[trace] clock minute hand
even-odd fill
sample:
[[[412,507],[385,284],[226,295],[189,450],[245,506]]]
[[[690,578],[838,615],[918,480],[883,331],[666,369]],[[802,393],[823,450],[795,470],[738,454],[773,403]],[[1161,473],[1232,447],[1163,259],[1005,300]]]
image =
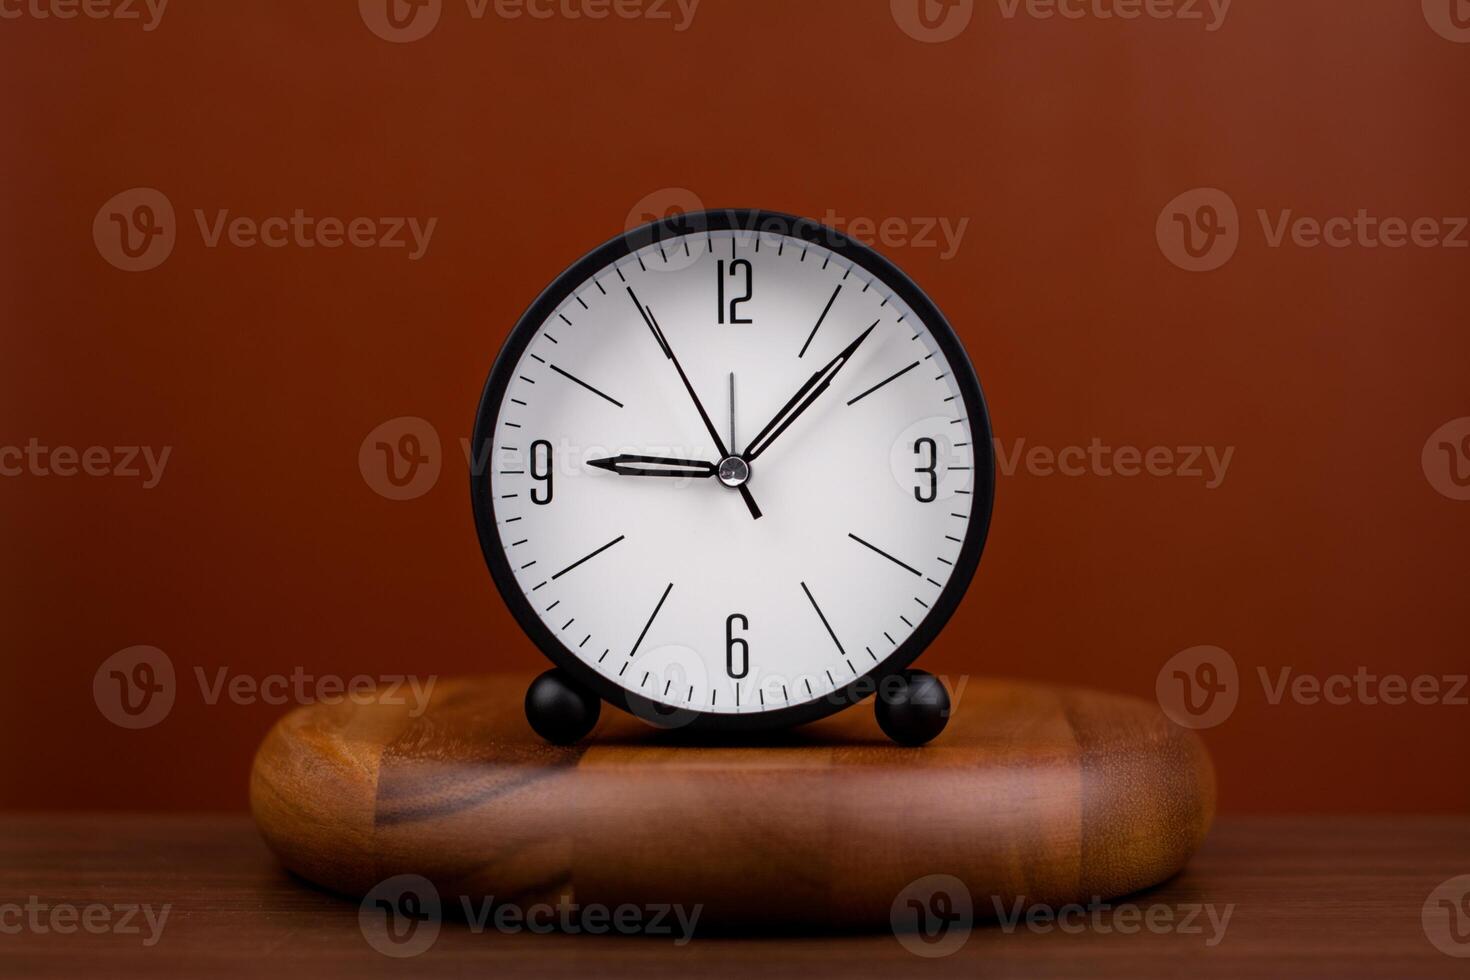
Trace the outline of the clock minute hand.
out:
[[[751,441],[742,457],[749,463],[767,449],[771,443],[811,406],[830,385],[839,372],[877,325],[876,321],[835,357],[811,376],[808,380],[771,420]]]
[[[627,454],[621,454],[617,456],[587,461],[588,465],[622,475],[679,478],[702,478],[715,476],[717,469],[715,465],[705,461]]]

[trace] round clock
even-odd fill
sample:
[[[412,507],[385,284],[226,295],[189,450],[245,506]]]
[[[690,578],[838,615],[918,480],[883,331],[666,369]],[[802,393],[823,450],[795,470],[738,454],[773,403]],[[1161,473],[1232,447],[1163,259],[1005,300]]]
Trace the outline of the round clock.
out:
[[[942,685],[908,667],[943,627],[965,592],[979,561],[992,508],[995,456],[982,392],[961,343],[932,301],[894,264],[851,237],[806,219],[752,209],[681,214],[634,230],[599,247],[563,272],[521,317],[493,366],[480,404],[473,437],[472,494],[478,533],[493,579],[519,624],[557,668],[534,684],[526,702],[533,726],[553,741],[576,740],[595,723],[599,697],[660,724],[735,730],[781,727],[814,720],[878,692],[880,720],[901,741],[923,741],[938,729],[904,738],[915,683],[947,704]]]

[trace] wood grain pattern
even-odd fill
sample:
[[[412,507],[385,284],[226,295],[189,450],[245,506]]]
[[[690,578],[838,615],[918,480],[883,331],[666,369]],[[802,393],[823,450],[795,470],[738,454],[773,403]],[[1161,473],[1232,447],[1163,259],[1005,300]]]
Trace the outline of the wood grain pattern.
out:
[[[698,977],[986,978],[1051,977],[1143,978],[1188,976],[1193,980],[1236,980],[1241,977],[1348,978],[1464,978],[1469,960],[1448,957],[1431,946],[1421,926],[1421,906],[1439,882],[1470,871],[1470,816],[1223,816],[1186,870],[1159,887],[1127,900],[1140,906],[1182,908],[1195,903],[1235,904],[1228,931],[1215,946],[1198,932],[1008,931],[995,923],[977,928],[955,954],[941,959],[917,959],[888,932],[843,936],[723,937],[701,933],[686,946],[644,937],[475,933],[463,922],[446,922],[432,948],[412,960],[389,959],[369,947],[358,927],[358,904],[316,890],[283,872],[244,815],[76,814],[0,814],[0,908],[9,903],[168,903],[172,911],[157,945],[145,948],[137,935],[38,932],[0,933],[0,976],[19,978],[259,977],[367,980],[378,977],[629,977],[646,980]]]
[[[942,737],[921,750],[895,747],[879,732],[868,704],[790,733],[755,741],[691,741],[608,708],[591,740],[570,749],[545,745],[531,733],[520,711],[526,676],[441,681],[420,718],[406,706],[345,704],[298,709],[278,723],[260,749],[251,778],[251,803],[260,831],[288,868],[323,887],[358,896],[391,874],[422,873],[447,895],[486,896],[523,904],[567,897],[580,903],[700,903],[710,924],[872,928],[887,925],[892,901],[912,880],[931,873],[955,874],[979,894],[1046,902],[1125,894],[1158,883],[1179,871],[1204,838],[1215,808],[1214,773],[1201,741],[1140,700],[1090,692],[971,678],[957,694],[956,715]]]

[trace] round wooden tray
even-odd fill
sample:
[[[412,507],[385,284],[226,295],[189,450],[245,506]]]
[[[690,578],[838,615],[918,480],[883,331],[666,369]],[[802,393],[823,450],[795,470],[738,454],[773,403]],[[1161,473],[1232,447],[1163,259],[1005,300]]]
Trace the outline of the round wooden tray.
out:
[[[325,888],[359,897],[388,876],[411,873],[426,876],[444,895],[519,903],[702,904],[708,925],[865,928],[886,927],[894,900],[911,882],[930,874],[954,875],[967,885],[983,918],[996,900],[1056,903],[1120,896],[1160,882],[1180,870],[1207,833],[1216,804],[1213,768],[1201,741],[1142,700],[1078,690],[968,677],[947,730],[928,747],[895,747],[879,732],[869,703],[780,736],[736,742],[692,741],[607,707],[593,736],[574,748],[546,745],[531,732],[521,709],[529,675],[439,681],[421,714],[400,691],[395,703],[316,705],[295,710],[274,727],[256,754],[250,800],[260,832],[288,869]]]

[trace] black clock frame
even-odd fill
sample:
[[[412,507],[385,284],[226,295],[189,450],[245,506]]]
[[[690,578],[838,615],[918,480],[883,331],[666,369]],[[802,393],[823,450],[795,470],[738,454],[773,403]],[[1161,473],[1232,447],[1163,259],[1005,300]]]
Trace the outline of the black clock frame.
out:
[[[493,581],[519,625],[551,662],[605,701],[656,724],[698,731],[753,731],[779,729],[815,721],[864,700],[889,679],[896,679],[929,646],[951,617],[971,584],[987,537],[994,501],[995,459],[990,420],[978,378],[962,344],[936,305],[908,275],[873,249],[839,231],[806,218],[757,209],[720,209],[668,216],[622,234],[591,251],[562,272],[522,314],[498,354],[486,382],[475,420],[471,459],[485,462],[471,468],[471,494],[478,537]],[[618,685],[583,662],[540,619],[518,585],[499,537],[489,469],[496,420],[521,356],[539,328],[594,274],[635,251],[686,235],[729,230],[782,235],[823,247],[876,276],[908,305],[930,331],[951,365],[971,425],[975,480],[967,532],[950,577],[935,603],[908,638],[883,660],[839,689],[800,704],[752,713],[715,713],[665,704]]]

